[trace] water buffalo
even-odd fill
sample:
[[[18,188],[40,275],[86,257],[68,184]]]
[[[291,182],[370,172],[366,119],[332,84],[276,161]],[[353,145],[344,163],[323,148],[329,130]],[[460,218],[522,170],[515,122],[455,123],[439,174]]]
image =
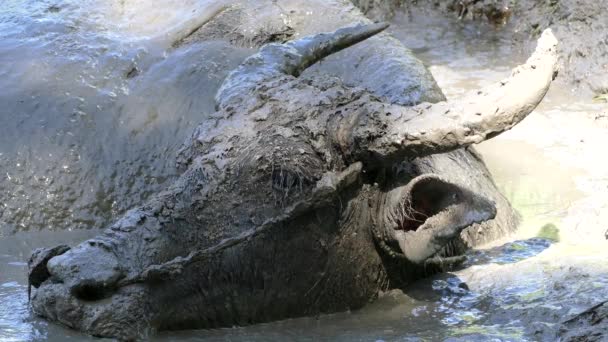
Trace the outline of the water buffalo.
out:
[[[476,154],[466,146],[486,140],[516,125],[540,103],[556,73],[556,41],[549,30],[543,34],[533,55],[508,78],[453,102],[423,103],[413,106],[398,105],[365,89],[343,85],[342,79],[318,73],[311,77],[302,73],[321,59],[385,30],[385,23],[349,27],[280,44],[267,44],[228,76],[217,94],[217,112],[204,119],[181,149],[177,160],[183,172],[177,182],[142,205],[128,212],[101,235],[71,248],[65,246],[35,250],[29,264],[31,285],[36,287],[30,301],[35,314],[91,334],[129,340],[143,337],[151,331],[241,325],[360,308],[386,289],[402,288],[432,268],[458,263],[464,246],[477,243],[501,228],[500,223],[486,224],[502,212],[513,215]]]

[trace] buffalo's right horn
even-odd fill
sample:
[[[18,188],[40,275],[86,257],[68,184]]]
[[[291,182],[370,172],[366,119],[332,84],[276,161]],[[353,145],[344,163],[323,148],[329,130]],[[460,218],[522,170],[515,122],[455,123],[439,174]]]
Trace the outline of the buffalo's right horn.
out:
[[[215,99],[220,108],[239,98],[249,98],[255,87],[270,79],[283,75],[299,76],[304,70],[325,57],[349,47],[381,32],[389,26],[386,22],[377,24],[361,25],[343,28],[331,33],[323,33],[306,37],[283,44],[269,44],[265,46],[256,54],[248,58],[236,69],[229,74],[218,91]]]

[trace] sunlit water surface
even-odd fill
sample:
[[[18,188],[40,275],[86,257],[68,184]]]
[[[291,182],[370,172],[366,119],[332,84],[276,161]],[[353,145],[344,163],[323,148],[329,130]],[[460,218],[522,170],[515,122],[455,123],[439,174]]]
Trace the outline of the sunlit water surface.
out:
[[[213,93],[227,72],[252,52],[217,42],[196,44],[175,50],[170,44],[202,20],[191,8],[207,14],[217,10],[218,2],[80,1],[69,2],[8,0],[0,9],[0,177],[0,341],[63,341],[94,339],[34,317],[28,312],[25,262],[33,248],[81,241],[99,232],[77,228],[103,226],[115,215],[163,187],[174,176],[172,155],[202,115],[213,111]],[[557,323],[603,299],[608,287],[605,241],[601,222],[608,222],[608,161],[600,160],[608,139],[608,113],[605,107],[561,89],[554,89],[538,110],[512,131],[479,146],[499,186],[525,219],[518,233],[470,254],[465,269],[418,282],[404,293],[390,293],[360,311],[284,321],[241,328],[163,333],[156,340],[193,341],[341,340],[346,341],[499,341],[552,340]],[[393,21],[392,32],[427,63],[448,98],[456,98],[465,92],[506,77],[510,68],[524,60],[525,51],[511,49],[509,37],[489,27],[473,26],[419,13],[400,13]],[[50,226],[70,229],[36,232]]]

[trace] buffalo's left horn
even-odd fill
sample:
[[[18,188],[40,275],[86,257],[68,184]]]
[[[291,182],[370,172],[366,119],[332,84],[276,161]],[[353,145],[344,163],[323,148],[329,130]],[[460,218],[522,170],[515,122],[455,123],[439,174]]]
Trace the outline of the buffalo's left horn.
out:
[[[557,76],[557,41],[550,29],[544,31],[533,54],[526,63],[515,68],[509,78],[478,91],[473,92],[456,101],[431,104],[425,103],[412,107],[405,107],[380,103],[352,108],[358,114],[335,118],[333,124],[334,140],[344,153],[353,159],[383,164],[390,163],[409,157],[417,157],[449,151],[489,139],[515,126],[536,108],[547,92],[552,81]]]
[[[288,75],[297,76],[307,68],[324,58],[360,42],[381,32],[389,26],[386,22],[376,24],[360,25],[338,29],[331,33],[323,33],[303,38],[283,44],[269,44],[265,46],[256,54],[248,58],[236,69],[229,74],[218,91],[215,101],[220,108],[237,99],[242,99],[250,97],[253,90],[265,81],[281,75]]]

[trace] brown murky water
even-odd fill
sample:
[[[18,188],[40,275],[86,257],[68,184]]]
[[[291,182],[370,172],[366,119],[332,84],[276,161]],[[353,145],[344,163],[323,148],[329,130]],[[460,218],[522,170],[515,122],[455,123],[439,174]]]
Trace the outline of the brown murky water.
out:
[[[98,232],[80,227],[100,227],[118,213],[163,187],[173,176],[172,154],[201,116],[213,110],[213,93],[229,69],[238,64],[250,51],[216,43],[199,44],[166,53],[167,43],[187,27],[198,24],[189,10],[193,6],[213,13],[219,2],[164,0],[162,7],[145,1],[64,2],[57,9],[52,1],[7,0],[0,7],[0,86],[7,90],[0,94],[0,295],[0,341],[46,341],[87,340],[91,338],[31,316],[27,304],[25,261],[33,248],[82,241]],[[608,146],[608,108],[563,89],[553,89],[539,109],[515,129],[479,146],[498,184],[525,219],[518,233],[470,254],[468,269],[423,280],[404,293],[391,293],[360,311],[237,328],[160,334],[154,340],[193,341],[341,340],[346,341],[498,341],[551,340],[557,323],[602,299],[608,288],[608,266],[604,233],[608,219],[608,160],[602,159],[604,146]],[[449,99],[507,76],[509,69],[524,60],[525,53],[512,47],[508,36],[489,27],[476,26],[418,13],[399,13],[393,21],[392,32],[426,62]],[[65,229],[38,231],[38,228],[72,227]],[[137,77],[127,77],[135,67]]]

